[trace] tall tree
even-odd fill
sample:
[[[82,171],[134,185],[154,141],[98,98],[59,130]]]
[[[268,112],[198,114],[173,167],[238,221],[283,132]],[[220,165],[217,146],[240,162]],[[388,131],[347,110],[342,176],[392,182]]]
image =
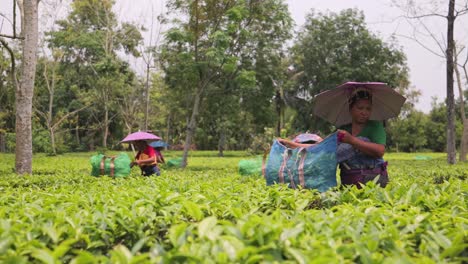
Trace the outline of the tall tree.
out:
[[[19,63],[18,58],[20,58],[20,52],[9,45],[4,39],[0,37],[0,43],[2,43],[0,51],[0,128],[0,152],[6,152],[7,150],[6,134],[15,130],[15,94],[18,84],[16,65]]]
[[[8,113],[9,106],[14,105],[13,101],[16,99],[9,100],[9,88],[12,87],[14,92],[12,97],[10,98],[14,98],[15,93],[19,88],[19,82],[18,82],[16,66],[17,65],[16,58],[20,56],[15,55],[15,51],[5,39],[5,38],[16,39],[21,39],[23,38],[17,35],[16,24],[16,14],[17,8],[16,0],[12,0],[13,4],[13,10],[12,29],[13,35],[0,34],[0,43],[2,47],[1,60],[1,73],[2,77],[6,76],[10,77],[11,81],[0,79],[1,82],[0,87],[0,104],[2,105],[0,108],[0,124],[4,124],[6,119],[14,115],[14,111],[13,107],[10,108],[11,112]],[[3,129],[0,129],[0,152],[4,152],[6,149],[6,133],[9,128],[2,125]],[[4,59],[4,52],[8,53],[10,60],[11,64],[7,65],[6,61]],[[11,125],[10,127],[11,131],[15,125]],[[16,122],[14,119],[12,123]],[[22,9],[22,3],[20,7]],[[21,19],[25,16],[21,16]],[[8,70],[8,66],[10,66]]]
[[[56,138],[56,134],[59,128],[74,115],[86,108],[88,106],[77,102],[71,94],[67,92],[62,80],[63,78],[59,73],[60,62],[63,54],[60,50],[54,50],[52,55],[53,59],[49,61],[47,58],[40,58],[36,81],[37,93],[34,102],[34,110],[43,122],[49,134],[51,147],[51,155],[57,155]]]
[[[415,110],[413,110],[404,118],[395,122],[391,122],[389,126],[389,135],[391,138],[392,144],[396,149],[398,151],[405,151],[414,152],[420,150],[427,145],[428,141],[426,134],[427,124],[429,121],[429,117],[422,112]]]
[[[165,69],[167,76],[168,85],[180,89],[184,89],[188,95],[187,102],[190,109],[188,118],[182,167],[187,166],[187,157],[197,125],[197,121],[201,110],[201,105],[206,95],[208,87],[212,86],[222,76],[232,76],[231,79],[242,78],[248,78],[256,74],[250,70],[243,69],[241,57],[243,49],[249,48],[253,60],[258,51],[257,47],[281,40],[285,40],[282,32],[291,25],[291,20],[286,6],[282,0],[251,1],[243,0],[232,1],[226,0],[220,1],[198,0],[189,1],[173,0],[168,2],[169,10],[185,16],[186,20],[178,19],[172,22],[175,26],[168,33],[165,48]],[[257,39],[255,33],[264,32],[262,39]]]
[[[454,37],[455,7],[455,0],[449,0],[449,5],[447,17],[447,38],[446,61],[446,79],[447,99],[446,98],[447,107],[447,160],[449,164],[456,164],[456,148],[455,125],[455,109],[454,88],[453,90],[454,80],[453,78],[454,70],[453,54],[454,50]]]
[[[459,90],[460,104],[460,113],[461,121],[463,125],[463,131],[460,144],[459,161],[466,162],[466,157],[468,150],[468,120],[466,116],[466,110],[464,98],[464,91],[463,87],[462,80],[459,68],[463,68],[466,66],[466,62],[462,65],[458,63],[458,54],[456,45],[454,45],[454,70],[457,82],[458,92]],[[468,60],[468,52],[467,54],[467,62]],[[466,74],[466,68],[465,71]]]
[[[145,94],[146,89],[144,89],[142,82],[134,81],[132,85],[132,89],[125,93],[124,92],[118,101],[119,107],[126,130],[126,133],[129,134],[135,130],[138,126],[138,114],[144,111],[141,102],[146,101]]]
[[[447,135],[446,131],[447,125],[447,106],[446,102],[437,102],[435,97],[434,99],[433,97],[432,108],[429,114],[429,122],[426,129],[426,136],[428,140],[428,147],[434,151],[441,152],[447,152]],[[455,136],[456,140],[455,144],[459,143],[458,139],[461,135],[463,128],[460,119],[455,119]]]
[[[427,127],[428,119],[427,115],[415,109],[415,105],[419,100],[421,93],[422,92],[414,87],[407,88],[397,88],[397,91],[406,98],[405,102],[398,117],[391,119],[387,122],[387,146],[396,148],[396,151],[408,151],[411,147],[414,149],[419,149],[425,146],[428,141],[426,138],[424,131]],[[397,87],[408,87],[408,84],[402,84]],[[407,131],[414,131],[414,134],[404,134],[409,132]],[[412,126],[423,125],[420,127],[412,127]]]
[[[150,71],[153,69],[159,64],[159,59],[157,55],[158,53],[159,42],[161,35],[161,28],[160,17],[156,18],[153,6],[151,6],[151,23],[149,29],[149,38],[148,43],[145,43],[144,49],[140,52],[145,65],[145,71],[146,76],[145,85],[145,104],[144,127],[144,131],[148,130],[149,126],[150,112],[150,92],[152,72]],[[155,20],[157,21],[155,26]]]
[[[142,37],[137,27],[128,23],[119,23],[112,9],[115,1],[111,0],[77,0],[72,3],[72,10],[67,19],[58,21],[59,29],[55,31],[49,32],[51,46],[63,50],[64,54],[64,62],[69,64],[76,69],[77,73],[75,77],[81,79],[74,82],[81,83],[80,89],[87,90],[87,94],[96,102],[94,110],[95,121],[102,132],[102,146],[107,147],[111,119],[116,117],[119,111],[117,100],[127,89],[131,89],[129,80],[133,78],[128,63],[123,62],[116,54],[121,51],[133,56],[140,56],[137,47],[141,42]],[[83,75],[87,75],[85,81],[81,80]]]
[[[0,152],[7,152],[6,143],[6,133],[14,131],[14,114],[15,88],[13,80],[16,77],[13,77],[14,72],[11,66],[11,61],[16,59],[14,55],[10,55],[6,48],[0,45],[0,113]]]
[[[378,81],[387,83],[392,87],[408,84],[408,73],[405,54],[393,43],[386,43],[367,29],[363,13],[354,9],[348,9],[337,13],[330,13],[326,14],[313,12],[307,16],[305,25],[299,33],[298,39],[293,48],[293,71],[304,73],[297,78],[296,86],[290,93],[289,97],[294,98],[292,104],[298,113],[295,122],[295,127],[301,130],[321,130],[326,133],[331,130],[331,126],[323,121],[313,116],[312,111],[313,97],[320,92],[334,87],[346,81]]]
[[[435,41],[440,50],[439,52],[430,49],[426,43],[419,37],[414,34],[411,38],[421,45],[421,46],[437,56],[444,57],[446,61],[446,101],[447,109],[446,140],[447,162],[450,164],[456,164],[456,143],[455,106],[454,89],[453,91],[454,80],[453,76],[454,72],[454,54],[455,40],[454,36],[455,22],[457,17],[464,15],[468,13],[468,1],[462,1],[462,4],[455,5],[455,0],[449,0],[446,14],[441,11],[446,6],[439,6],[444,2],[431,1],[430,10],[423,10],[422,4],[418,6],[414,1],[406,1],[401,5],[398,0],[393,0],[393,3],[400,7],[406,13],[405,18],[417,21],[419,25],[412,25],[416,28],[421,27],[426,35]],[[438,40],[435,33],[431,29],[423,20],[428,17],[439,17],[447,20],[447,24],[446,39]],[[413,31],[418,33],[418,30]],[[466,138],[461,141],[466,141]]]
[[[34,88],[34,83],[36,70],[38,34],[38,0],[23,0],[21,8],[24,12],[22,23],[23,30],[21,34],[24,38],[22,48],[22,59],[21,78],[19,86],[16,91],[16,157],[15,166],[17,174],[31,174],[32,172],[32,111],[32,104]]]

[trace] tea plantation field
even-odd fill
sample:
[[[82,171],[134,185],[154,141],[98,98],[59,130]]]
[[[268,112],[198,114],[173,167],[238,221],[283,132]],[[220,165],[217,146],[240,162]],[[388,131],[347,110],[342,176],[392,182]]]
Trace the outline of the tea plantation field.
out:
[[[19,177],[13,174],[14,154],[0,154],[0,263],[393,263],[468,263],[468,163],[448,166],[444,154],[424,154],[428,160],[416,159],[417,154],[387,154],[391,183],[384,189],[371,184],[362,189],[350,188],[337,188],[322,194],[308,190],[293,190],[279,186],[267,187],[263,178],[238,175],[237,168],[238,161],[247,157],[241,152],[227,152],[227,157],[217,158],[215,152],[192,152],[187,170],[162,168],[162,177],[140,177],[138,168],[134,168],[130,177],[121,179],[91,177],[89,159],[92,153],[78,153],[49,157],[39,154],[34,157],[34,176]],[[168,159],[182,154],[179,152],[165,152]]]

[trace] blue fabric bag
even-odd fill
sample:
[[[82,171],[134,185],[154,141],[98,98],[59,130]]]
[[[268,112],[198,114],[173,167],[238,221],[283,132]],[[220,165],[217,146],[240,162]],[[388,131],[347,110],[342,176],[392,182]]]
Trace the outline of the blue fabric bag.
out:
[[[287,184],[291,189],[300,186],[307,189],[316,189],[321,192],[323,192],[337,185],[336,177],[337,161],[336,155],[337,147],[337,133],[335,132],[319,143],[307,148],[302,148],[290,149],[275,140],[271,148],[265,171],[265,176],[267,185],[271,185],[277,183],[282,183]]]

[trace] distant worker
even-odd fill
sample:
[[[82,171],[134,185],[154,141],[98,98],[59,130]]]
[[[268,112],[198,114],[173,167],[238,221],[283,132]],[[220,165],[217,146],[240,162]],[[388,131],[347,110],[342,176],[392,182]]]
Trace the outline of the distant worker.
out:
[[[131,162],[130,166],[132,167],[136,165],[140,167],[142,176],[150,176],[154,174],[158,176],[160,175],[160,171],[158,165],[158,160],[156,152],[151,146],[149,146],[145,140],[139,140],[134,143],[138,151],[135,157],[135,161]]]
[[[157,140],[159,141],[155,141],[149,144],[152,148],[153,147],[156,153],[157,161],[158,164],[162,164],[165,163],[164,157],[162,154],[163,149],[169,146],[167,143],[161,140]]]
[[[154,147],[156,154],[157,162],[158,164],[162,164],[165,163],[164,156],[163,157],[161,150],[164,148],[160,147],[156,147],[155,149]]]

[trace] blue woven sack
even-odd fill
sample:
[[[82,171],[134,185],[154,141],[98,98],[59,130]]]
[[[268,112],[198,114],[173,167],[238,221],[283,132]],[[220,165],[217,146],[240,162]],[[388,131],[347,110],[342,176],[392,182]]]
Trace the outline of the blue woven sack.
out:
[[[323,192],[337,185],[336,177],[337,161],[336,157],[337,143],[337,133],[335,132],[319,143],[306,148],[302,148],[290,149],[275,140],[271,148],[265,171],[265,176],[267,185],[271,185],[277,183],[287,184],[291,188],[296,188],[300,186],[307,189],[316,189],[321,192]]]

